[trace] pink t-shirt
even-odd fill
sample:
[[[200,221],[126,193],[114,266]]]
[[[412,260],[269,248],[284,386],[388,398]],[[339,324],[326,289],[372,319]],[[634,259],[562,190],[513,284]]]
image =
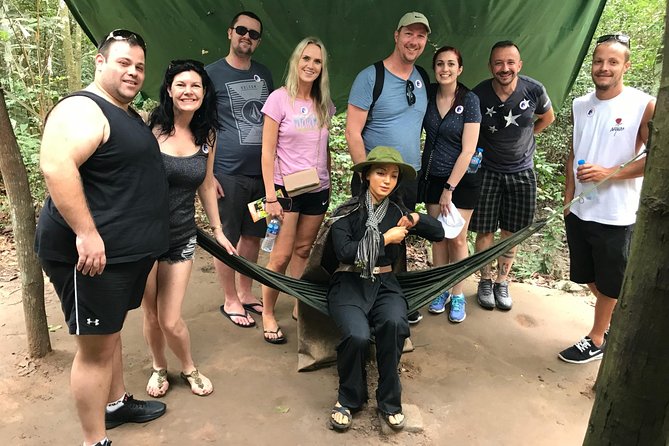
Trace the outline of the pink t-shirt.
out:
[[[283,87],[271,93],[262,109],[262,113],[280,124],[276,150],[277,156],[274,168],[274,184],[283,185],[282,175],[293,173],[317,166],[321,186],[316,192],[330,187],[330,181],[327,162],[328,152],[328,139],[329,133],[327,128],[318,128],[317,116],[313,109],[313,100],[292,99],[286,89]],[[335,106],[331,104],[329,112],[331,117],[335,112]]]

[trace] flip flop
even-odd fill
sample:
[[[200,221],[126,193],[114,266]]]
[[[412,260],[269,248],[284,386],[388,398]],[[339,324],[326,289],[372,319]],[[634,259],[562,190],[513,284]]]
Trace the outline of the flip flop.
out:
[[[338,432],[345,432],[351,427],[352,423],[352,418],[351,411],[345,407],[341,406],[334,406],[331,411],[331,415],[329,421],[330,425],[332,429]],[[339,423],[331,416],[337,413],[339,413],[348,417],[348,423]]]
[[[393,414],[386,413],[380,410],[379,411],[387,425],[392,429],[396,431],[400,431],[401,430],[405,427],[406,421],[406,416],[404,416],[401,422],[397,424],[391,422],[390,419],[391,416],[400,415],[405,415],[401,412],[400,412]]]
[[[276,327],[278,328],[274,331],[270,330],[263,330],[264,335],[263,336],[265,341],[271,344],[276,344],[274,345],[283,344],[287,342],[285,336],[278,336],[279,331],[281,331],[281,327]],[[274,334],[278,337],[274,338],[269,338],[264,334]]]
[[[249,312],[251,312],[258,315],[262,315],[263,306],[262,303],[258,302],[259,303],[246,303],[242,304],[243,308]],[[260,307],[260,311],[259,311],[255,308]]]
[[[220,308],[220,312],[226,317],[235,325],[241,328],[252,328],[256,326],[256,322],[254,320],[251,324],[247,325],[244,325],[239,323],[232,319],[232,317],[243,317],[248,318],[249,316],[248,312],[244,313],[246,314],[232,313],[225,312],[224,305],[221,305]]]

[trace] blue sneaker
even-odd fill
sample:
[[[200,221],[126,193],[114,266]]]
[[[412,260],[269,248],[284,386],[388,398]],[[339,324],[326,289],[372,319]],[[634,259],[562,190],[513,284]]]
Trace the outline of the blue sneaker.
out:
[[[465,320],[466,316],[465,308],[466,304],[465,298],[463,294],[462,294],[452,296],[451,302],[451,306],[449,314],[449,320],[455,323],[459,323]]]
[[[429,312],[435,314],[439,314],[444,312],[446,305],[448,305],[451,300],[451,297],[448,291],[444,291],[444,292],[434,299],[430,305],[428,309]]]

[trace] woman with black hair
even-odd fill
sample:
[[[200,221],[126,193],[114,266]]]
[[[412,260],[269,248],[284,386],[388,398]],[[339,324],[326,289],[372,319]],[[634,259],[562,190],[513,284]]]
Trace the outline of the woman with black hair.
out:
[[[202,396],[210,394],[213,390],[212,382],[197,370],[192,358],[189,331],[181,315],[181,307],[191,272],[196,241],[195,206],[195,193],[197,192],[210,223],[216,240],[230,253],[234,253],[235,249],[222,232],[213,177],[213,167],[216,133],[218,126],[214,89],[202,63],[194,60],[176,60],[169,63],[160,92],[160,103],[150,115],[149,124],[159,143],[169,185],[170,249],[159,257],[148,277],[142,304],[144,312],[144,335],[152,355],[152,371],[147,387],[147,393],[154,397],[163,397],[168,389],[165,344],[170,348],[181,363],[181,378],[187,382],[194,394]]]
[[[461,54],[457,48],[445,46],[436,51],[433,57],[433,67],[437,84],[432,86],[423,123],[426,134],[426,142],[423,156],[419,190],[424,190],[423,196],[418,197],[418,201],[425,202],[429,216],[438,217],[441,213],[445,218],[452,212],[452,206],[464,221],[464,225],[456,236],[433,244],[433,262],[436,267],[461,260],[468,256],[467,233],[469,223],[480,194],[480,175],[466,173],[470,162],[475,152],[480,128],[481,112],[478,97],[457,80],[463,69]],[[452,288],[451,293],[447,290],[433,300],[427,311],[437,314],[444,312],[447,304],[451,302],[449,318],[452,322],[462,322],[466,316],[462,283],[458,283]]]
[[[353,170],[360,173],[363,183],[357,209],[333,223],[331,233],[334,249],[340,264],[332,278],[328,295],[329,312],[340,331],[341,341],[337,348],[337,365],[339,377],[339,389],[337,402],[331,412],[330,424],[336,431],[345,431],[350,427],[352,420],[351,412],[358,411],[368,399],[365,366],[369,350],[370,325],[374,331],[379,379],[376,395],[378,409],[389,426],[398,430],[404,427],[405,421],[401,404],[401,389],[398,367],[405,339],[409,336],[406,299],[392,269],[401,252],[400,247],[408,233],[413,233],[433,241],[444,239],[444,229],[437,220],[425,214],[411,213],[388,198],[402,179],[415,179],[416,171],[404,161],[396,149],[379,146],[370,151],[365,161],[354,165]]]

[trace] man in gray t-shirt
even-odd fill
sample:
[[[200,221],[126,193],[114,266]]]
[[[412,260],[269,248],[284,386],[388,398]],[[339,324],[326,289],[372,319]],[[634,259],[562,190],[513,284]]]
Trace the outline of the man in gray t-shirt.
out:
[[[253,262],[257,261],[260,243],[260,238],[264,236],[265,224],[264,219],[254,224],[247,209],[247,203],[256,200],[264,195],[264,186],[262,181],[261,160],[263,118],[261,110],[273,87],[271,74],[265,66],[251,59],[260,42],[262,33],[262,22],[256,14],[244,10],[234,17],[228,30],[230,49],[226,57],[208,65],[206,69],[216,88],[219,120],[222,127],[217,136],[217,146],[214,171],[219,202],[219,211],[224,234],[235,245],[240,255]],[[239,327],[255,327],[255,322],[249,313],[262,314],[262,305],[251,291],[252,279],[240,274],[238,290],[235,281],[235,271],[214,257],[214,264],[225,295],[225,303],[220,308],[221,313]]]
[[[469,226],[470,230],[477,232],[476,247],[477,252],[492,246],[496,230],[501,228],[501,237],[505,238],[530,224],[534,217],[536,205],[536,179],[533,169],[533,156],[535,149],[534,135],[540,132],[553,122],[554,116],[550,100],[542,84],[531,78],[519,75],[522,65],[518,48],[512,41],[501,41],[494,44],[490,54],[489,65],[493,77],[480,83],[473,90],[479,98],[482,117],[479,139],[479,147],[483,148],[482,179],[481,195]],[[490,264],[481,268],[481,278],[478,289],[478,302],[483,308],[491,309],[511,310],[512,302],[508,289],[507,277],[512,266],[516,251],[515,247],[498,258],[497,276],[493,286]]]
[[[431,31],[427,18],[419,12],[409,12],[401,18],[394,33],[395,47],[392,53],[383,60],[384,81],[380,96],[373,103],[373,94],[377,71],[373,65],[362,70],[355,79],[349,97],[347,113],[346,136],[350,154],[354,164],[364,161],[368,152],[376,146],[388,146],[396,148],[401,154],[405,162],[412,165],[416,170],[420,170],[421,144],[420,139],[423,118],[427,107],[427,87],[420,73],[415,66],[415,62],[425,49],[428,36]],[[417,181],[405,179],[394,193],[395,198],[400,200],[410,210],[415,209],[417,190]],[[360,182],[358,174],[354,174],[351,185],[353,195],[358,195]],[[409,323],[418,323],[421,318],[420,313],[414,312],[409,317]]]

